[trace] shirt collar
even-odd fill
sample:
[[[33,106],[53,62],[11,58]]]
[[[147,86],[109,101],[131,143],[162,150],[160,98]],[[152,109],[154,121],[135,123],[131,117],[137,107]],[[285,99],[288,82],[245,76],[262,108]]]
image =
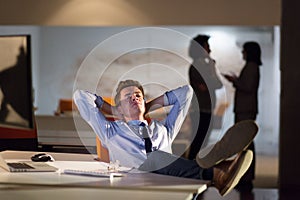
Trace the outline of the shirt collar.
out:
[[[142,120],[130,120],[132,121],[128,121],[127,124],[132,125],[139,126],[141,123],[142,122],[146,124],[147,126],[148,124],[149,123],[145,120],[140,121]]]

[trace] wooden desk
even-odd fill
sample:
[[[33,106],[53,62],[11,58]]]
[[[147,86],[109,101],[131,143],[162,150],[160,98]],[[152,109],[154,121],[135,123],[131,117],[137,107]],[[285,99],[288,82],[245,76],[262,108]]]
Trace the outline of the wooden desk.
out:
[[[94,189],[113,190],[132,191],[132,196],[137,191],[145,191],[166,194],[177,193],[185,195],[187,194],[191,195],[195,193],[200,193],[207,189],[207,182],[198,180],[174,177],[150,173],[128,173],[125,177],[109,179],[110,178],[104,178],[83,176],[62,174],[58,172],[45,172],[23,173],[10,173],[3,170],[0,173],[0,185],[7,187],[16,185],[24,187],[39,187],[50,191],[54,188],[69,190],[75,188],[79,188],[83,190]],[[56,153],[49,153],[53,156],[57,163],[60,161],[64,162],[69,161],[88,161],[87,164],[105,164],[93,160],[97,155],[76,154]],[[37,152],[35,152],[3,151],[2,156],[6,159],[28,159]],[[127,192],[128,195],[131,192]]]

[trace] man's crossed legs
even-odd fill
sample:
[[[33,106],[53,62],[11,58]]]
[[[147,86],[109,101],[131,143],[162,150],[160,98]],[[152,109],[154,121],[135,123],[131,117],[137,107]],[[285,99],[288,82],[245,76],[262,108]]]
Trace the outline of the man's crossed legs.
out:
[[[255,122],[251,120],[247,120],[238,123],[228,129],[222,138],[216,144],[209,148],[204,150],[200,150],[195,160],[188,160],[165,152],[159,151],[152,152],[148,157],[148,159],[141,165],[139,169],[145,171],[149,171],[160,174],[189,178],[193,178],[212,181],[213,186],[215,186],[223,196],[230,192],[238,183],[240,179],[250,166],[253,156],[253,152],[249,150],[245,150],[250,143],[252,142],[258,131],[258,128]],[[234,159],[229,160],[227,159],[235,156]]]

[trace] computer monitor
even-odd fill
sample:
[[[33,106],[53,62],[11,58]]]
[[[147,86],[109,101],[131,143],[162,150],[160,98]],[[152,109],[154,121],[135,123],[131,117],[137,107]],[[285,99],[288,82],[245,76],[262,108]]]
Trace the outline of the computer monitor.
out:
[[[36,138],[33,108],[33,94],[31,68],[31,35],[0,35],[0,142],[1,146],[0,150],[7,149],[14,149],[23,148],[25,141],[33,139],[35,141],[27,146],[36,144],[37,139]]]
[[[6,35],[4,36],[0,36],[0,106],[0,125],[3,125],[26,128],[33,128],[33,104],[32,87],[31,64],[30,35]]]

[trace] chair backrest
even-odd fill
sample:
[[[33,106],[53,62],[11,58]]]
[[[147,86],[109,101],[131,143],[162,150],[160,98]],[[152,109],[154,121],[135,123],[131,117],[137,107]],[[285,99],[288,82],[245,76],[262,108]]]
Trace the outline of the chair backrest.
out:
[[[96,137],[96,142],[97,156],[97,160],[104,162],[110,163],[108,162],[110,162],[108,150],[104,147],[103,147],[101,142],[99,138],[100,137]]]
[[[97,160],[104,162],[110,163],[108,162],[110,162],[108,149],[103,146],[102,145],[101,141],[97,135],[96,138],[96,142],[97,156]],[[107,103],[114,104],[113,99],[108,97],[103,97],[103,98]],[[116,119],[112,116],[106,116],[107,119],[111,121],[113,121]]]
[[[78,110],[75,104],[72,99],[59,99],[58,106],[56,112],[53,114],[58,115],[66,115],[70,114],[71,116],[72,112],[77,112]]]

